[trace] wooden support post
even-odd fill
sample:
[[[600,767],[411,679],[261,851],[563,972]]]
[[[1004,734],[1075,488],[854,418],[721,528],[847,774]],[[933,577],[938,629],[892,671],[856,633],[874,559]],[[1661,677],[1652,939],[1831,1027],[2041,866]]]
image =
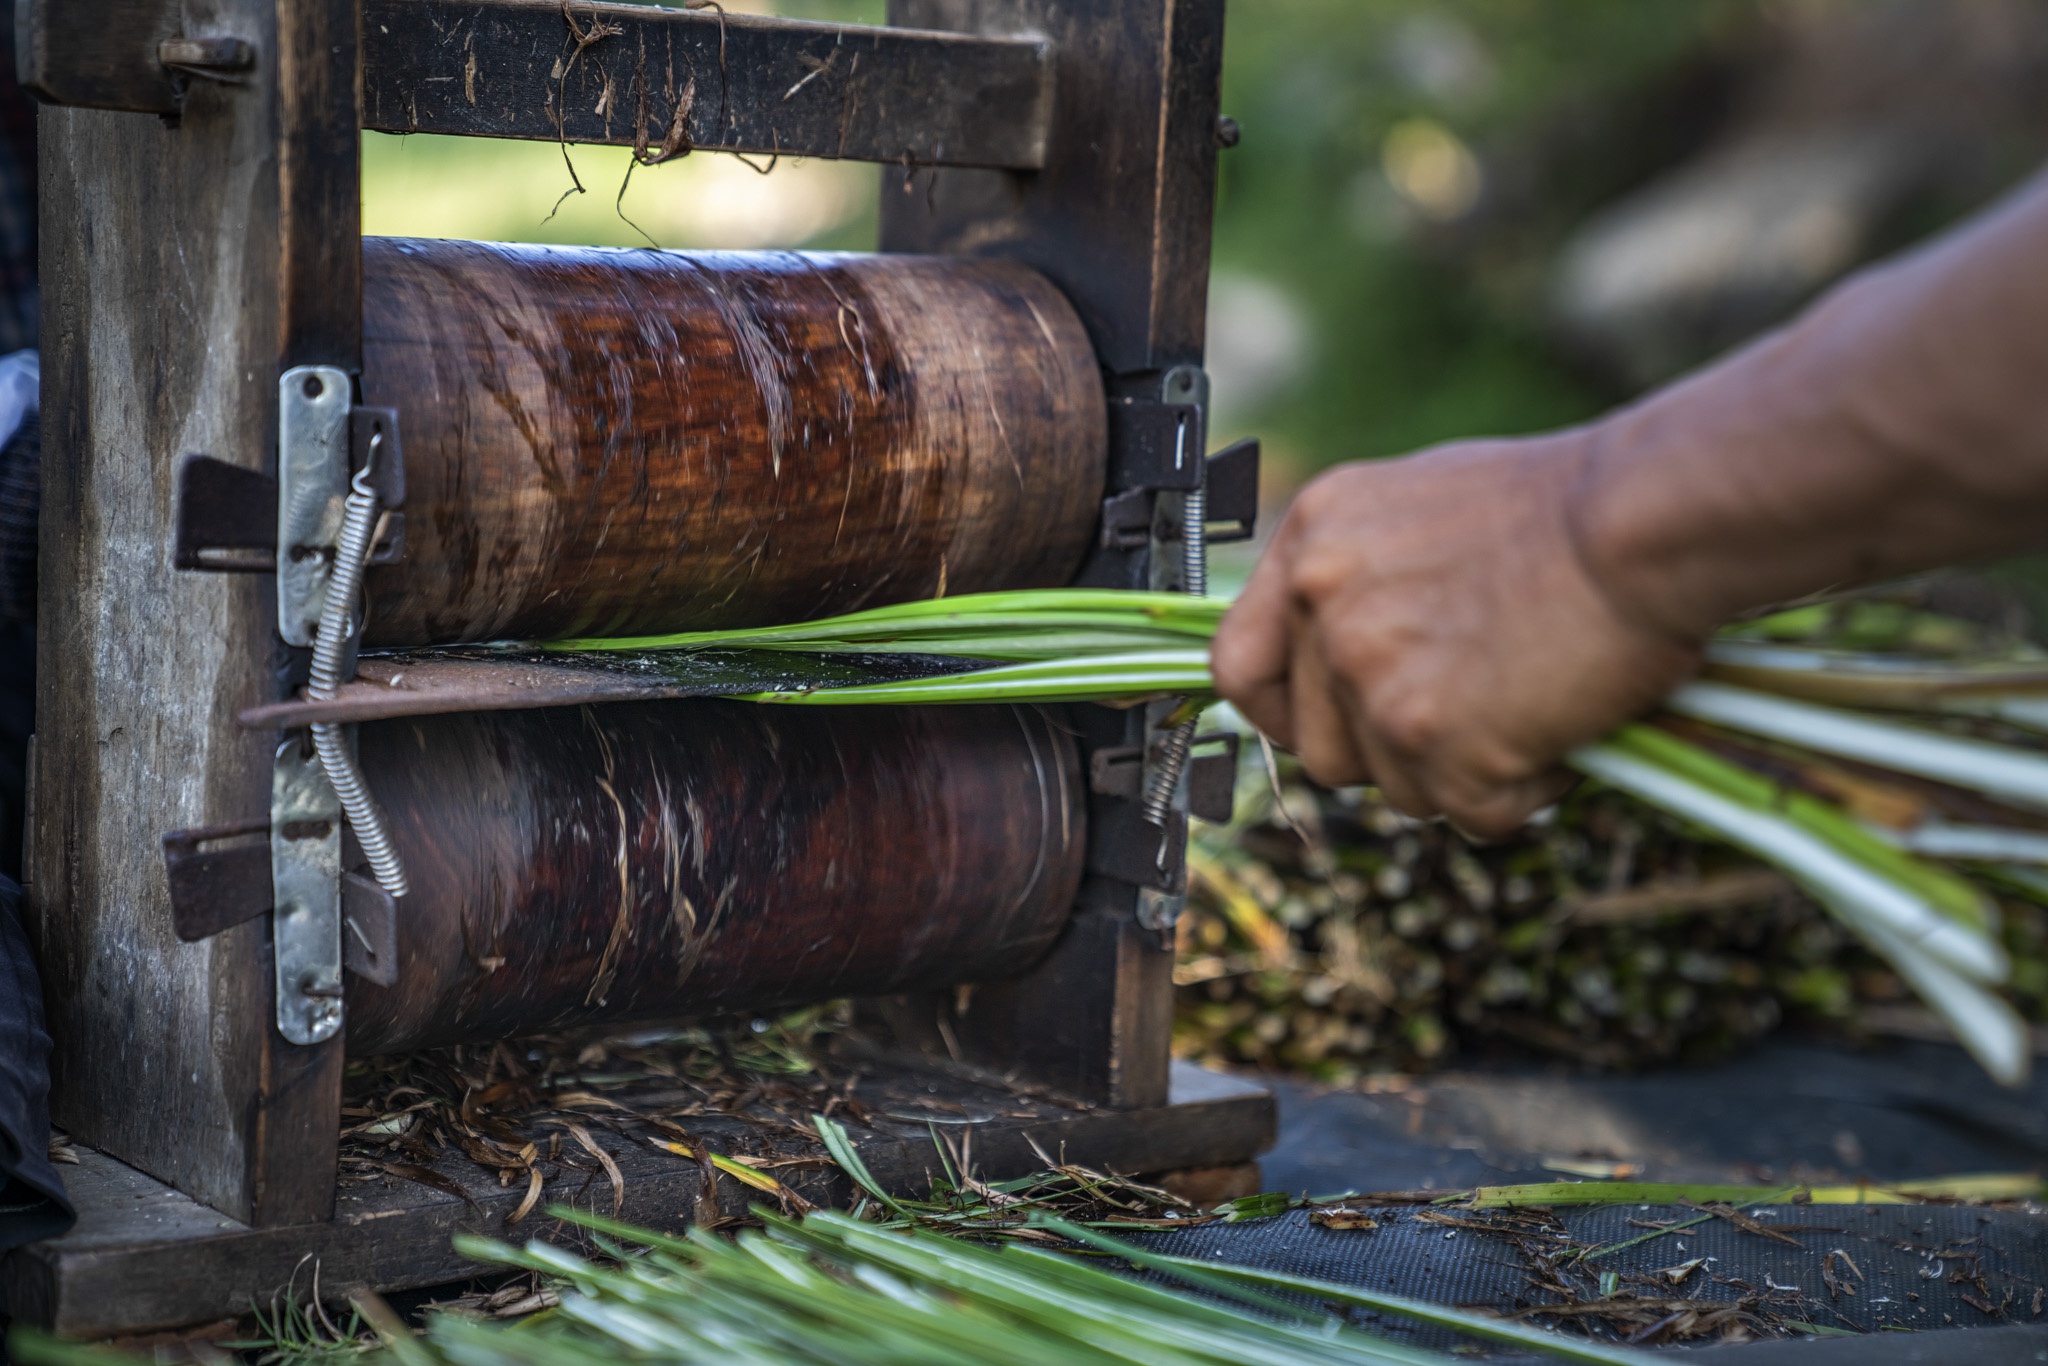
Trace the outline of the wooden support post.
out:
[[[360,367],[355,0],[217,0],[202,29],[251,43],[256,64],[234,81],[191,79],[177,118],[64,107],[42,111],[44,449],[38,719],[28,840],[29,901],[52,1015],[55,1120],[77,1137],[244,1221],[263,1226],[327,1218],[333,1206],[342,1040],[294,1048],[276,1032],[267,920],[252,921],[197,945],[175,939],[159,838],[168,829],[268,818],[273,737],[238,727],[235,712],[281,696],[274,591],[268,577],[174,572],[170,564],[174,467],[184,453],[204,453],[254,469],[274,465],[280,369],[307,362]]]
[[[1223,22],[1223,0],[1132,0],[1114,5],[1061,0],[890,0],[890,23],[986,35],[1042,34],[1053,43],[1055,97],[1043,171],[1027,173],[909,166],[883,170],[882,245],[885,250],[1007,256],[1033,265],[1065,290],[1090,333],[1110,397],[1161,402],[1168,372],[1202,364],[1216,154]],[[1123,1107],[1153,1106],[1166,1100],[1172,1010],[1171,933],[1143,928],[1136,919],[1141,888],[1111,871],[1121,861],[1096,848],[1074,919],[1048,959],[1026,977],[973,990],[878,1002],[875,1011],[904,1041],[1032,1077],[1092,1101]],[[1080,581],[1107,586],[1151,587],[1153,546],[1117,548],[1105,537]],[[1072,716],[1090,750],[1144,747],[1145,715],[1075,708]],[[1133,814],[1129,798],[1099,794],[1091,798],[1091,842],[1114,839]],[[1111,450],[1112,479],[1125,462]]]

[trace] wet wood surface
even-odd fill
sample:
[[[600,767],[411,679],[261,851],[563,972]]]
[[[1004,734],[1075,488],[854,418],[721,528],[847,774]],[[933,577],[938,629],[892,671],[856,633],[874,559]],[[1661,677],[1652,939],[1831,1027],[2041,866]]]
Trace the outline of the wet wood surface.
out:
[[[407,465],[406,558],[369,573],[368,643],[394,645],[578,635],[611,635],[799,620],[895,601],[993,588],[1060,585],[1074,574],[1092,538],[1104,480],[1106,431],[1101,380],[1075,312],[1043,277],[1014,263],[935,258],[778,253],[702,254],[374,239],[365,241],[365,402],[398,410]]]
[[[65,1173],[81,1219],[70,1234],[0,1257],[0,1313],[80,1339],[152,1330],[236,1316],[282,1292],[296,1272],[301,1293],[308,1287],[308,1255],[318,1261],[325,1295],[360,1286],[388,1292],[464,1279],[480,1269],[451,1248],[450,1235],[461,1231],[517,1242],[534,1235],[576,1246],[576,1233],[537,1212],[516,1226],[506,1223],[526,1195],[523,1184],[504,1185],[456,1152],[435,1161],[434,1173],[463,1195],[387,1174],[343,1187],[332,1222],[266,1231],[226,1218],[128,1167],[89,1150]],[[1274,1098],[1251,1082],[1176,1063],[1171,1094],[1156,1107],[1133,1111],[1091,1109],[885,1058],[835,1064],[838,1072],[858,1067],[848,1088],[874,1115],[872,1127],[848,1123],[866,1166],[894,1194],[924,1196],[937,1172],[932,1126],[969,1141],[978,1174],[995,1181],[1042,1168],[1034,1148],[1104,1171],[1146,1173],[1247,1161],[1273,1142]],[[624,1188],[618,1218],[678,1234],[694,1222],[704,1191],[698,1165],[592,1121],[590,1129],[620,1170]],[[751,1154],[788,1141],[782,1126],[706,1117],[690,1125],[721,1152]],[[830,1166],[777,1167],[775,1175],[815,1202],[845,1207],[857,1196],[850,1182]],[[612,1215],[614,1196],[604,1175],[585,1172],[548,1186],[545,1199]],[[737,1214],[761,1196],[723,1177],[715,1197],[721,1212]],[[543,1147],[562,1130],[543,1126],[533,1133]]]
[[[1039,710],[1009,707],[808,709],[703,700],[459,716],[367,724],[360,730],[360,759],[406,865],[413,892],[399,903],[399,984],[388,989],[352,977],[347,1002],[350,1052],[374,1053],[540,1032],[584,1022],[688,1018],[1012,976],[1039,960],[1065,925],[1083,867],[1083,790],[1074,743]]]

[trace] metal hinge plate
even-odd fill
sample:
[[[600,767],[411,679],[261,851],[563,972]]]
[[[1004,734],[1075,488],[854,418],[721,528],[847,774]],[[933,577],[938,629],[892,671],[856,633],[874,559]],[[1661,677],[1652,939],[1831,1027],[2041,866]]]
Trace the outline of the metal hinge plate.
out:
[[[306,1046],[334,1037],[342,1024],[341,805],[314,751],[297,736],[291,736],[279,748],[274,762],[270,832],[273,931],[278,1029],[288,1041]]]
[[[351,387],[348,375],[336,367],[302,366],[286,371],[280,380],[279,403],[277,581],[279,633],[289,645],[312,646],[322,610],[348,491]]]

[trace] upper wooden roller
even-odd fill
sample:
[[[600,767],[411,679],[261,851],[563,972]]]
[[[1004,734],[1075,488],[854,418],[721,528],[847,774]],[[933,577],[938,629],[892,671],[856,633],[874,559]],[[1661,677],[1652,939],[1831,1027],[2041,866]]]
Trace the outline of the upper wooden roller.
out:
[[[1106,462],[1104,395],[1092,351],[1071,305],[1039,274],[1012,263],[951,257],[777,253],[684,253],[373,238],[364,240],[364,401],[398,410],[407,466],[406,549],[402,562],[370,572],[367,644],[395,645],[522,637],[635,633],[804,619],[891,601],[993,588],[1056,585],[1072,576],[1093,533]]]

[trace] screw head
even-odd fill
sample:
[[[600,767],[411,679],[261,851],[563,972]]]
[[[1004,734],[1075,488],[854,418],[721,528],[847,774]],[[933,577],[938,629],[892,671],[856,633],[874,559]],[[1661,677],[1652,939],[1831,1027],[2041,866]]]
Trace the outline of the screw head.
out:
[[[1241,136],[1241,127],[1236,120],[1228,116],[1219,116],[1215,120],[1214,135],[1216,143],[1221,148],[1228,149],[1236,147],[1239,143]]]

